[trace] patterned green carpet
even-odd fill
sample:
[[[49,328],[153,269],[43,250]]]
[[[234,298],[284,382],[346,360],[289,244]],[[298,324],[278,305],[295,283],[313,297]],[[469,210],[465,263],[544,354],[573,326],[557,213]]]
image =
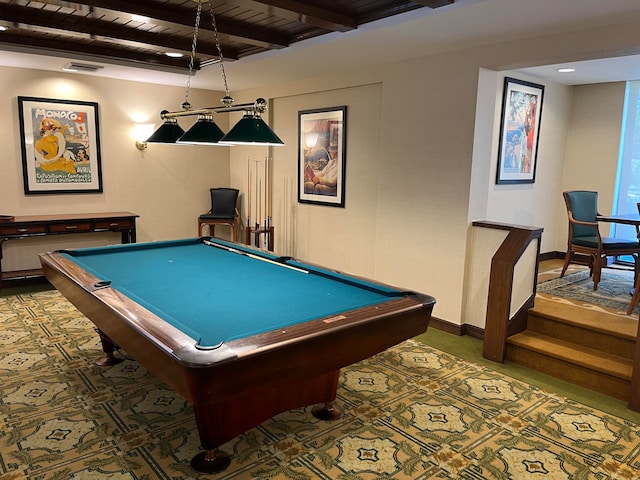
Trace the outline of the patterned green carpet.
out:
[[[602,276],[597,290],[593,291],[593,282],[587,269],[566,275],[562,278],[557,278],[538,284],[536,292],[564,298],[580,304],[595,305],[611,309],[625,315],[631,299],[630,291],[633,287],[633,271],[607,269],[602,270]],[[633,312],[636,317],[640,309],[637,305]]]
[[[187,463],[199,449],[191,406],[131,360],[109,368],[95,367],[92,362],[102,354],[92,325],[55,291],[0,297],[0,480],[104,480],[213,478],[217,479],[364,480],[421,479],[640,479],[640,426],[550,393],[412,340],[343,370],[337,401],[345,408],[345,417],[332,423],[316,420],[307,408],[280,414],[223,446],[233,459],[229,468],[221,474],[206,476],[195,475]]]

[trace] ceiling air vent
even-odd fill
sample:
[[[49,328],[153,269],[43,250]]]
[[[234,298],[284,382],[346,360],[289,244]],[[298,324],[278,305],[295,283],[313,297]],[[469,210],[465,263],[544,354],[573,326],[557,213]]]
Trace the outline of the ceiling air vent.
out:
[[[80,63],[76,62],[71,62],[63,68],[63,71],[72,72],[95,72],[105,67],[100,65],[96,65]]]

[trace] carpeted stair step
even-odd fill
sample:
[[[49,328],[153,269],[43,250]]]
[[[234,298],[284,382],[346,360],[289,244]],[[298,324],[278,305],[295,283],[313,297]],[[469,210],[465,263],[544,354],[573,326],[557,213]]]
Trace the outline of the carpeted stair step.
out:
[[[632,371],[632,360],[556,338],[529,331],[526,331],[509,337],[507,348],[507,359],[514,362],[570,382],[622,400],[629,400],[630,382]]]
[[[592,310],[573,306],[547,300],[537,296],[535,307],[528,311],[527,330],[558,339],[577,343],[585,347],[632,359],[634,354],[638,322],[636,318],[620,315],[611,314],[596,309]]]

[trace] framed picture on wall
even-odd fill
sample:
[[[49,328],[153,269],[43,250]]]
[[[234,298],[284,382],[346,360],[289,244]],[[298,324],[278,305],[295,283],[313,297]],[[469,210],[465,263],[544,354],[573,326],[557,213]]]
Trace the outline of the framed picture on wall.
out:
[[[24,188],[25,194],[49,194],[102,192],[102,181],[99,133],[98,104],[93,102],[62,100],[18,96],[18,105]]]
[[[339,207],[344,207],[345,203],[346,141],[346,106],[340,106],[314,110],[299,111],[299,151],[298,174],[298,202]]]
[[[512,78],[506,77],[504,87],[500,133],[498,166],[496,184],[535,183],[535,177],[544,86]]]

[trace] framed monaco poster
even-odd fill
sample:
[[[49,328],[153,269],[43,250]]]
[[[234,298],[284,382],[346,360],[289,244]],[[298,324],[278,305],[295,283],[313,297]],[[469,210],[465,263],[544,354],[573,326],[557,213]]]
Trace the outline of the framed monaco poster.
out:
[[[24,186],[25,194],[91,193],[103,191],[100,153],[98,104],[93,102],[59,100],[31,97],[18,97],[18,105]]]

